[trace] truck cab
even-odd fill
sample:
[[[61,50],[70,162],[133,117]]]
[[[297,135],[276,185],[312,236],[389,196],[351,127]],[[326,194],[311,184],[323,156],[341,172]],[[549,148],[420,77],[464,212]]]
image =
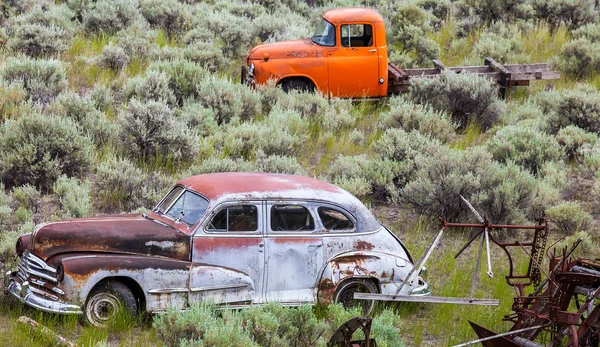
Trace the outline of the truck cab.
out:
[[[383,17],[374,9],[354,7],[333,9],[325,12],[312,38],[258,45],[249,52],[242,70],[242,82],[252,85],[265,83],[272,79],[285,90],[297,89],[307,91],[315,90],[325,96],[350,98],[357,97],[382,97],[388,94],[388,71],[385,29]]]

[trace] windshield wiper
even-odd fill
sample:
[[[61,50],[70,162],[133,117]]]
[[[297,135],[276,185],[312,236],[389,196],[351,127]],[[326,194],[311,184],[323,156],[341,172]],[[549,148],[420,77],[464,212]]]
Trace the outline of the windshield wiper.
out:
[[[150,217],[145,213],[143,213],[142,216],[147,219],[157,223],[164,226],[171,228],[179,232],[181,232],[181,231],[173,226],[170,225],[166,223],[160,221],[156,219]]]

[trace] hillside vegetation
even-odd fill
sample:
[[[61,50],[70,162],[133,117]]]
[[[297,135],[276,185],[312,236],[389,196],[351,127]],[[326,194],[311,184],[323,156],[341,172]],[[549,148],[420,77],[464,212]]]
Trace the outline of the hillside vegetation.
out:
[[[578,237],[585,239],[579,255],[598,256],[600,207],[600,9],[595,0],[461,0],[369,1],[213,0],[204,2],[168,0],[10,0],[0,2],[0,263],[6,268],[13,268],[15,238],[44,221],[150,209],[177,179],[196,174],[225,171],[259,171],[303,174],[327,180],[360,197],[406,244],[417,258],[433,238],[439,215],[456,222],[474,220],[458,196],[462,195],[494,223],[532,223],[545,214],[551,221],[553,239],[568,237],[561,245]],[[488,55],[501,63],[548,63],[562,74],[561,80],[510,89],[505,100],[498,99],[497,85],[472,75],[445,73],[438,78],[413,82],[409,93],[380,101],[329,99],[317,94],[286,93],[272,84],[252,90],[239,83],[242,58],[256,44],[310,36],[323,10],[350,6],[365,6],[377,9],[385,17],[390,60],[401,68],[432,67],[431,59],[439,59],[448,66],[481,65]],[[15,324],[18,314],[29,314],[83,345],[272,345],[289,344],[299,332],[281,332],[280,322],[309,321],[307,345],[322,344],[348,314],[335,307],[291,310],[274,307],[216,315],[210,307],[200,307],[183,317],[173,312],[149,322],[128,322],[107,330],[79,326],[76,319],[52,316],[29,310],[3,297],[1,303],[0,332],[10,337],[0,345],[45,345],[51,343]],[[489,308],[442,305],[392,305],[380,310],[377,323],[379,345],[450,345],[474,339],[467,318],[500,332],[508,328],[500,319],[510,311],[513,293],[501,277],[507,273],[506,258],[494,249],[495,279],[481,279],[476,296],[500,298],[501,307]],[[468,296],[476,249],[454,260],[453,254],[468,238],[467,232],[450,232],[429,266],[430,283],[436,295]],[[198,325],[199,320],[210,320],[217,330]],[[250,331],[274,332],[261,337]]]

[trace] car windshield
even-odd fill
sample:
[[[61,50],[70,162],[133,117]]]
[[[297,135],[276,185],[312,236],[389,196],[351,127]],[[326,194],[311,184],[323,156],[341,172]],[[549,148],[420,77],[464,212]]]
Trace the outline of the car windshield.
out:
[[[336,38],[335,33],[335,26],[325,20],[322,20],[320,24],[317,27],[315,33],[312,37],[312,42],[319,45],[326,46],[334,46]]]
[[[193,192],[184,189],[183,187],[177,186],[169,192],[159,205],[155,208],[155,212],[161,213],[175,220],[176,222],[181,221],[189,225],[195,224],[205,212],[208,206],[208,200]]]

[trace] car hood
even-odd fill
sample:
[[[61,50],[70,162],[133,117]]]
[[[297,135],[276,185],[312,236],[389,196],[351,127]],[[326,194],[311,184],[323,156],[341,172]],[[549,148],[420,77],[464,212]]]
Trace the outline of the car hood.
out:
[[[137,214],[111,215],[102,217],[74,219],[41,224],[36,227],[28,248],[30,252],[45,260],[53,256],[66,253],[81,252],[95,252],[148,255],[167,257],[185,261],[189,260],[190,248],[190,236],[172,228]]]
[[[255,60],[256,59],[276,59],[286,58],[288,59],[293,57],[302,58],[318,57],[322,55],[321,47],[313,43],[309,37],[305,39],[303,39],[264,44],[260,44],[249,51],[247,59]]]

